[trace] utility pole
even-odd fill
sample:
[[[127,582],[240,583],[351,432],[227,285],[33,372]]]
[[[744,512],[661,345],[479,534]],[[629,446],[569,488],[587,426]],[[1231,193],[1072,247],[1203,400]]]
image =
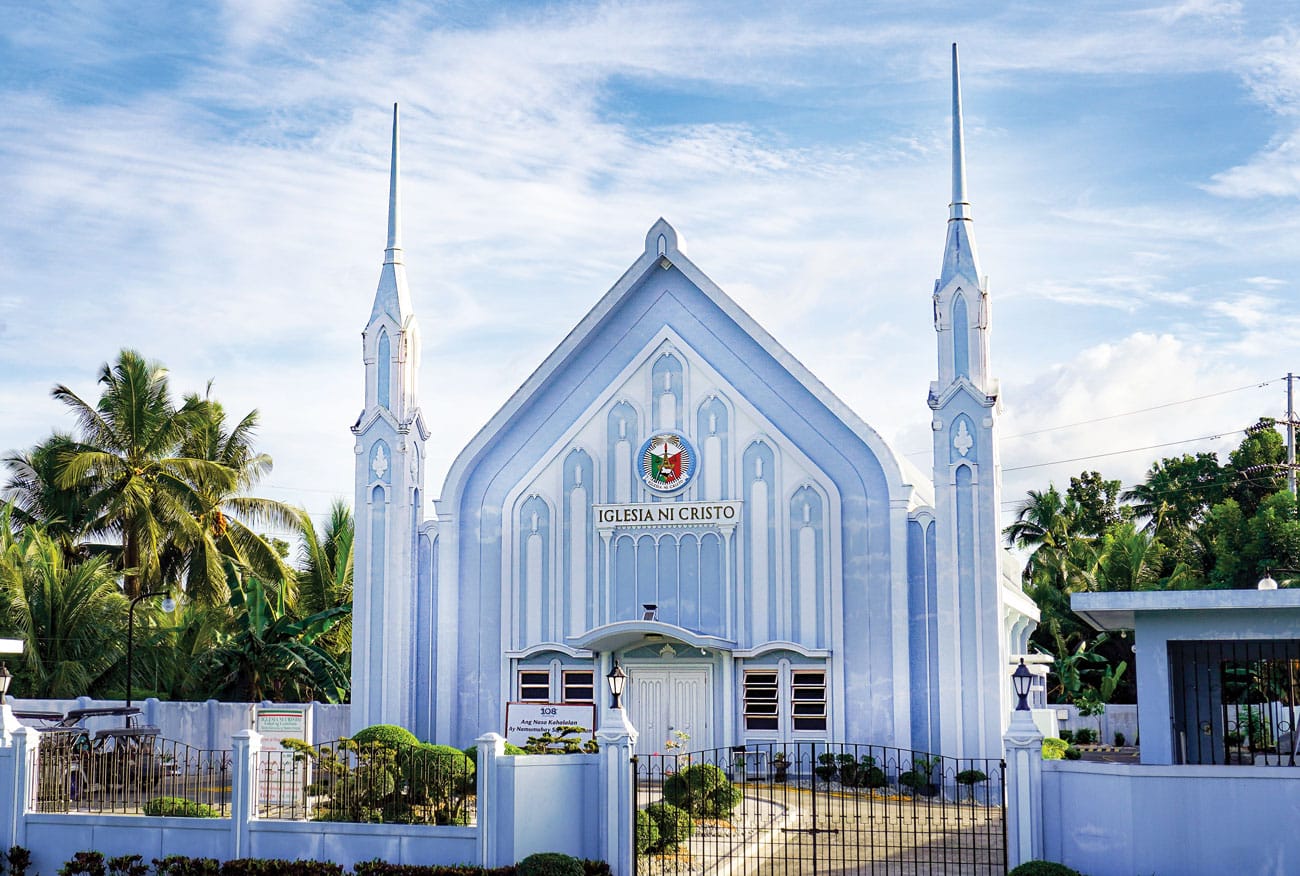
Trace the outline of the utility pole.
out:
[[[1287,481],[1289,492],[1295,497],[1297,486],[1296,482],[1295,433],[1296,421],[1293,400],[1293,384],[1294,374],[1288,371],[1287,378]]]

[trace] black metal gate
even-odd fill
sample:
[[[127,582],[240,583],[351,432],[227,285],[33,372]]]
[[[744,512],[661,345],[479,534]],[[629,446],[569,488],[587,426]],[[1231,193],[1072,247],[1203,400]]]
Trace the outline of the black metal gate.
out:
[[[721,876],[828,876],[832,874],[998,874],[1006,874],[1004,762],[997,759],[959,759],[888,747],[817,742],[755,745],[688,753],[661,753],[635,758],[637,875],[717,874]]]

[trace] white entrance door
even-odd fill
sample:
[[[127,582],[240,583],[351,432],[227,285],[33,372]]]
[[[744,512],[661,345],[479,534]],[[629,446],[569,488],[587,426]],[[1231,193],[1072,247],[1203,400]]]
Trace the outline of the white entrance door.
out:
[[[677,739],[676,732],[688,733],[685,751],[698,751],[712,748],[711,727],[708,688],[709,669],[705,667],[644,668],[631,667],[628,688],[627,707],[629,718],[638,731],[637,754],[668,753],[664,742]]]

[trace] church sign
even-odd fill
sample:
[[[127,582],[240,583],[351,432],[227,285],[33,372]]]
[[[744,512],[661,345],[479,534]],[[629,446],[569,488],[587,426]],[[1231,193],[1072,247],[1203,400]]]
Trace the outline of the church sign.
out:
[[[562,736],[560,728],[578,726],[582,732],[578,738],[584,743],[592,739],[595,727],[595,706],[589,705],[528,702],[512,702],[507,704],[505,737],[508,742],[523,747],[527,745],[530,738],[537,738],[548,732],[554,737]]]
[[[655,504],[610,504],[593,506],[596,526],[603,529],[616,528],[699,525],[714,526],[735,526],[741,519],[741,502],[736,501],[720,502],[679,502]]]

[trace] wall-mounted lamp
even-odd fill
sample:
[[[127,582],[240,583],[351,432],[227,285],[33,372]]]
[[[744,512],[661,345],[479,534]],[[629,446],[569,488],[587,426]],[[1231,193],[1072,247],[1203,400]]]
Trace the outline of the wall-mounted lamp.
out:
[[[606,677],[607,683],[612,696],[612,708],[617,710],[622,708],[621,703],[621,696],[624,690],[627,675],[616,661],[610,673]]]
[[[1032,675],[1022,657],[1012,676],[1014,688],[1019,700],[1016,706],[1016,711],[1030,711],[1027,700],[1032,681]]]

